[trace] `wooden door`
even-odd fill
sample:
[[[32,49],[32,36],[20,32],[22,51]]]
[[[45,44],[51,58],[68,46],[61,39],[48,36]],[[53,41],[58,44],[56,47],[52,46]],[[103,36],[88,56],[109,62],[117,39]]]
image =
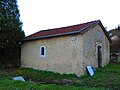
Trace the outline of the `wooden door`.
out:
[[[102,47],[100,46],[98,46],[98,68],[102,67]]]

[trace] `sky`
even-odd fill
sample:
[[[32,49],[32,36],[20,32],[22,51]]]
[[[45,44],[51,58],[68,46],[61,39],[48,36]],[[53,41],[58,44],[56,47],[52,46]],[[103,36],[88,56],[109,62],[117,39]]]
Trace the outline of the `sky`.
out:
[[[18,0],[18,8],[20,11],[20,18],[23,23],[23,27],[21,28],[25,31],[25,35],[27,36],[36,32],[43,30],[62,27],[73,25],[74,25],[91,21],[97,20],[101,20],[102,23],[104,27],[107,27],[107,31],[108,31],[117,27],[120,23],[120,0]]]

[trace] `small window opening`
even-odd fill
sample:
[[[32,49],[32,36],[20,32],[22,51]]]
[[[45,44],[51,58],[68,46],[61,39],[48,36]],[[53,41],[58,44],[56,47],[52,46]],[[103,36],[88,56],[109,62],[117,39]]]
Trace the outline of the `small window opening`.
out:
[[[45,52],[43,51],[45,51],[43,46],[42,48],[41,46],[41,55],[45,55]]]
[[[41,57],[45,57],[46,55],[46,50],[45,46],[41,46],[40,49],[40,55]]]

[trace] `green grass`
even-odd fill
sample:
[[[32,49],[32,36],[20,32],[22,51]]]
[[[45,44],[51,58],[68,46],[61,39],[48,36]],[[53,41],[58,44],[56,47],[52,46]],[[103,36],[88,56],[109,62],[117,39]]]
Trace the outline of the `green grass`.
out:
[[[16,81],[5,79],[4,80],[0,80],[0,90],[106,90],[103,88],[98,88],[92,87],[94,88],[87,87],[83,86],[85,87],[81,87],[67,86],[58,86],[53,84],[49,84],[45,85],[36,83],[29,82],[23,83],[25,82]]]
[[[34,70],[30,68],[19,68],[21,69],[16,69],[16,70],[10,73],[9,72],[10,76],[25,76],[23,77],[27,80],[31,80],[35,82],[47,83],[50,84],[48,83],[53,83],[53,80],[58,80],[59,82],[64,79],[75,78],[77,78],[75,74],[62,74],[62,75],[58,73],[54,73],[49,71],[44,71],[40,70],[42,71],[36,70]]]
[[[120,64],[110,64],[106,66],[106,67],[98,69],[97,70],[95,73],[95,75],[91,77],[87,76],[82,76],[84,77],[80,78],[80,81],[83,83],[74,83],[79,86],[79,85],[83,85],[81,86],[85,85],[95,87],[100,87],[101,86],[102,87],[116,89],[114,88],[119,89],[120,89]]]
[[[120,90],[120,64],[108,64],[106,67],[97,69],[95,72],[95,76],[94,74],[92,77],[88,75],[80,76],[82,77],[77,78],[75,74],[64,74],[62,75],[58,73],[54,73],[49,71],[43,71],[35,70],[28,68],[20,68],[11,70],[1,69],[0,70],[0,90],[57,90],[55,89],[62,90],[104,90],[106,89],[111,90],[113,89]],[[14,77],[15,76],[23,76],[25,78],[26,82],[15,81],[10,78]]]

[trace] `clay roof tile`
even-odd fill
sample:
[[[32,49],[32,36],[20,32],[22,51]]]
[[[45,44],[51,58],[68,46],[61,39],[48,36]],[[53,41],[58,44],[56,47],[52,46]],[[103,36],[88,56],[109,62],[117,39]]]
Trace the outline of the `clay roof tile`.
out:
[[[84,30],[91,25],[99,21],[100,20],[97,20],[93,21],[85,23],[75,25],[71,26],[64,27],[51,29],[46,30],[42,30],[33,34],[26,37],[25,38],[23,41],[35,40],[38,39],[50,37],[64,35],[71,34],[77,32],[77,33],[82,31],[83,30]]]

